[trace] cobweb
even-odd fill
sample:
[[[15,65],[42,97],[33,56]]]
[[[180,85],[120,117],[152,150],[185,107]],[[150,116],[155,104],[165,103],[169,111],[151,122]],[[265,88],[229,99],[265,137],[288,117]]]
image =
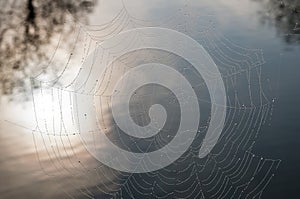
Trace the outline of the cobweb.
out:
[[[66,22],[77,28],[68,38],[73,39],[71,51],[66,51],[63,45],[64,41],[59,40],[51,58],[45,65],[43,73],[39,74],[32,78],[32,90],[37,126],[32,133],[39,162],[46,176],[52,178],[59,184],[66,198],[221,198],[260,198],[272,179],[276,170],[280,164],[280,160],[269,159],[253,153],[253,148],[262,128],[270,123],[275,99],[268,83],[264,82],[262,71],[264,61],[262,51],[258,49],[249,49],[238,45],[218,32],[214,16],[208,11],[201,14],[186,4],[174,15],[158,21],[144,20],[133,17],[127,10],[125,5],[115,17],[109,22],[95,26],[87,26],[83,24],[75,23],[71,20]],[[175,136],[180,118],[178,102],[171,91],[164,87],[157,85],[146,85],[137,90],[130,103],[131,116],[136,123],[143,126],[149,123],[148,111],[151,105],[159,103],[165,107],[168,117],[165,125],[158,135],[143,140],[139,140],[126,134],[120,130],[112,117],[110,101],[115,82],[127,71],[142,63],[158,62],[172,67],[181,73],[191,84],[198,98],[201,114],[201,119],[196,137],[189,149],[180,158],[170,165],[157,171],[145,173],[127,173],[114,170],[94,159],[85,148],[85,144],[91,144],[98,150],[106,150],[99,147],[94,138],[94,143],[84,143],[82,136],[83,132],[77,130],[78,122],[76,116],[78,105],[74,99],[75,95],[84,95],[95,98],[101,98],[99,104],[94,104],[97,114],[98,125],[114,144],[129,151],[144,153],[156,150],[168,143]],[[146,49],[130,53],[118,58],[114,64],[106,69],[103,75],[94,79],[94,84],[87,83],[96,75],[92,73],[94,65],[88,67],[83,64],[89,55],[105,40],[123,31],[140,27],[161,27],[173,29],[188,35],[198,41],[207,51],[213,59],[221,72],[227,94],[227,114],[224,128],[217,144],[208,156],[199,160],[198,155],[202,140],[206,133],[210,119],[210,101],[206,85],[201,76],[194,70],[192,66],[180,57],[171,53],[158,50]],[[60,68],[55,78],[50,78],[44,75],[52,68]],[[128,45],[135,42],[143,43],[142,37],[137,35]],[[95,130],[92,134],[96,137],[99,131]]]

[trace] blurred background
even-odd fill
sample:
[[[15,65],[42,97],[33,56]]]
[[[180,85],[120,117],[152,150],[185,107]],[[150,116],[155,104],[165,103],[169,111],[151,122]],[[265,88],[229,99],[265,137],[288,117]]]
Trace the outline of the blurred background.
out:
[[[300,100],[300,0],[218,0],[214,1],[202,0],[177,0],[173,1],[159,0],[148,2],[133,0],[112,1],[96,0],[92,1],[56,0],[9,0],[0,2],[0,112],[0,198],[141,198],[230,198],[298,198],[300,167],[299,151],[300,139],[299,108],[297,104]],[[232,109],[246,112],[230,117],[231,107],[229,107],[226,132],[211,156],[202,161],[194,160],[197,147],[189,152],[178,162],[163,170],[143,175],[123,173],[108,168],[100,163],[87,152],[77,132],[60,133],[38,133],[34,91],[42,88],[38,81],[49,81],[54,87],[61,86],[67,89],[66,82],[72,82],[89,52],[91,41],[102,41],[114,34],[130,28],[153,25],[176,29],[189,35],[201,43],[219,66],[228,90],[230,105],[237,107]],[[172,55],[152,52],[151,56],[158,56],[167,63],[177,62],[178,71],[185,64]],[[252,141],[247,150],[228,148],[229,143],[243,143],[244,135]],[[121,59],[127,63],[139,63],[138,57],[149,57],[149,53],[144,52]],[[156,94],[162,98],[167,98],[173,94],[158,89]],[[56,94],[50,93],[49,104],[53,101]],[[221,151],[227,151],[230,157],[226,157]],[[235,177],[246,180],[237,182]],[[261,117],[263,122],[259,123],[256,119]],[[185,171],[191,164],[193,169]],[[256,116],[252,111],[260,111]],[[201,126],[205,130],[205,120]],[[47,111],[38,114],[48,115]],[[255,90],[260,90],[259,94],[255,94]],[[151,92],[148,87],[144,92]],[[176,119],[171,126],[176,126]],[[48,102],[44,102],[43,106],[47,106]],[[216,165],[221,168],[219,173]],[[255,68],[255,74],[250,72]],[[257,171],[247,172],[252,169]]]

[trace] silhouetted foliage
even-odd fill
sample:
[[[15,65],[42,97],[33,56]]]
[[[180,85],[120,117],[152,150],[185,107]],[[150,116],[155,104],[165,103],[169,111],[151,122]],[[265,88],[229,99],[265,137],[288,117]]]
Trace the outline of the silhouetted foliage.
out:
[[[300,41],[300,1],[298,0],[264,0],[260,1],[256,0],[258,2],[262,3],[263,5],[263,12],[261,12],[262,20],[263,23],[266,23],[271,20],[275,25],[281,35],[283,35],[284,40],[289,44],[294,43],[299,43]]]
[[[0,1],[0,72],[1,92],[5,94],[11,94],[14,88],[24,89],[24,79],[31,75],[32,71],[37,69],[38,63],[47,58],[47,52],[43,47],[50,44],[53,36],[62,33],[67,33],[73,30],[65,24],[67,16],[72,16],[72,19],[76,21],[78,20],[86,22],[87,20],[86,14],[92,12],[95,2],[91,1],[59,0],[29,0],[25,1],[11,0],[9,1]]]

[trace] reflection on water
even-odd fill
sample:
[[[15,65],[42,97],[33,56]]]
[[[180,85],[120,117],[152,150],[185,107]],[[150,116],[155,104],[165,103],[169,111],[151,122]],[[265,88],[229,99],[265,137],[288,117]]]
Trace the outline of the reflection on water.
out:
[[[263,159],[241,154],[229,144],[224,148],[216,147],[216,153],[231,152],[232,159],[224,160],[215,153],[208,162],[195,161],[195,155],[199,149],[202,133],[187,154],[165,170],[142,175],[121,173],[108,168],[96,161],[87,151],[83,144],[80,134],[73,132],[65,132],[63,123],[55,127],[54,121],[59,120],[60,114],[52,115],[52,107],[48,106],[59,94],[48,93],[48,101],[39,104],[46,108],[38,113],[41,117],[35,118],[36,114],[31,97],[26,101],[9,101],[12,95],[15,100],[31,84],[25,78],[45,72],[45,75],[57,75],[56,68],[50,70],[48,66],[52,59],[53,52],[57,52],[56,44],[63,40],[65,52],[58,52],[64,62],[76,53],[73,48],[75,27],[72,20],[86,23],[87,18],[94,20],[94,25],[99,19],[99,12],[103,12],[104,17],[112,13],[116,13],[122,24],[126,24],[128,16],[122,12],[114,12],[120,8],[113,3],[97,4],[93,1],[74,2],[69,0],[57,1],[40,1],[30,0],[22,2],[13,1],[1,2],[0,47],[0,76],[2,87],[2,92],[5,96],[1,98],[0,149],[0,198],[91,198],[95,196],[108,197],[142,197],[143,192],[154,197],[188,197],[190,193],[197,192],[192,197],[200,197],[200,193],[206,197],[222,194],[222,190],[214,194],[215,183],[210,183],[210,170],[216,167],[225,168],[227,163],[231,166],[231,170],[241,171],[236,166],[241,159],[245,158],[245,165],[254,170]],[[280,50],[273,53],[274,49],[285,49],[285,44],[279,42],[280,38],[273,37],[273,26],[283,33],[286,43],[299,42],[299,2],[290,0],[257,2],[247,1],[250,6],[243,6],[239,0],[219,0],[215,2],[205,1],[202,4],[196,1],[170,3],[144,6],[137,10],[141,3],[124,1],[128,6],[127,11],[133,11],[146,18],[166,16],[175,11],[182,14],[179,20],[168,19],[173,26],[183,31],[192,31],[185,24],[195,27],[199,26],[200,31],[193,34],[208,50],[225,75],[227,85],[235,85],[227,88],[231,98],[240,97],[234,105],[242,107],[236,113],[234,108],[228,111],[235,114],[228,123],[223,138],[231,137],[232,129],[239,133],[233,136],[234,140],[239,140],[240,136],[239,132],[256,132],[260,122],[269,123],[269,119],[264,119],[270,109],[259,109],[266,101],[275,99],[262,99],[261,96],[265,95],[273,97],[274,88],[278,82],[270,82],[277,74],[274,68],[281,60],[279,56]],[[255,51],[238,47],[234,44],[212,39],[216,31],[223,33],[221,28],[211,32],[201,26],[200,20],[207,24],[206,17],[189,21],[199,11],[211,10],[217,23],[225,24],[231,35],[226,35],[236,43],[244,43],[254,48],[263,48],[267,62],[265,71],[254,70],[264,62]],[[249,183],[246,187],[255,190],[255,186],[261,182],[270,186],[257,188],[262,190],[269,189],[271,198],[280,197],[276,191],[278,187],[282,188],[280,182],[287,180],[279,176],[275,189],[263,178],[271,176],[275,169],[277,161],[263,161],[263,163],[256,179],[245,182],[235,178],[247,177],[251,180],[251,175],[239,176],[239,172],[229,173],[230,180],[223,182],[227,185],[238,181],[238,185]],[[150,85],[138,91],[157,96],[151,98],[145,95],[132,99],[138,104],[145,103],[132,113],[133,117],[137,122],[147,123],[148,117],[139,117],[141,112],[145,112],[155,100],[168,104],[172,100],[173,94],[163,88],[157,88],[154,93]],[[137,141],[116,130],[108,137],[118,145],[119,136],[123,137],[123,147],[143,151],[149,140],[133,145]],[[206,128],[209,108],[206,103],[202,108],[201,134]],[[171,125],[177,110],[172,103],[169,107],[171,115],[165,128],[176,129],[176,125]],[[148,60],[139,55],[119,60],[122,64],[126,61],[130,64]],[[206,87],[202,84],[195,88],[205,104],[207,99]],[[187,76],[194,76],[193,72],[186,70],[186,64],[176,59],[177,70],[186,72]],[[295,67],[297,52],[291,52],[286,59],[293,60],[286,66]],[[257,153],[272,158],[268,152],[270,148],[260,146]],[[258,22],[263,21],[268,17],[275,19],[269,28]],[[44,124],[46,131],[40,132],[36,125],[37,120]],[[162,57],[174,64],[172,56],[159,52]],[[158,139],[153,150],[165,144]],[[248,120],[255,121],[253,126],[243,126]],[[249,64],[251,69],[248,75],[242,74]],[[88,47],[86,40],[82,40],[84,47],[85,54]],[[238,20],[249,27],[231,23]],[[269,136],[265,144],[275,143]],[[58,64],[58,71],[64,71],[64,66]],[[70,104],[61,106],[70,112]],[[204,176],[198,176],[197,169],[203,171]],[[112,31],[118,30],[119,26],[113,24]],[[168,142],[173,137],[164,137],[163,141]],[[265,93],[259,93],[262,86],[266,88]],[[245,93],[250,84],[252,86],[250,93]],[[230,160],[238,162],[233,166],[229,164]],[[236,67],[241,75],[235,78],[236,72]],[[264,31],[248,32],[259,28]],[[252,39],[249,43],[244,35],[248,36]],[[229,190],[227,194],[232,195],[236,194]],[[239,197],[246,198],[242,191]],[[245,109],[250,117],[242,113]],[[249,18],[254,19],[252,23],[248,23]],[[251,133],[246,139],[253,139]],[[230,45],[237,49],[233,52]],[[200,81],[195,77],[191,81]],[[163,178],[164,184],[158,184]],[[216,166],[216,161],[223,162]],[[63,57],[64,53],[72,55]],[[254,80],[248,83],[247,78]],[[291,176],[288,172],[282,175]],[[257,56],[252,63],[252,57]],[[44,122],[44,116],[49,123]],[[50,129],[56,129],[54,134]],[[251,109],[254,104],[257,108]],[[39,91],[38,85],[35,91]],[[239,97],[237,93],[243,93]],[[128,143],[133,144],[129,148]],[[240,142],[244,144],[244,139]]]
[[[295,43],[293,42],[299,43],[300,39],[300,3],[299,1],[291,0],[282,0],[278,1],[270,0],[266,0],[262,1],[257,1],[262,4],[262,9],[260,10],[261,20],[263,24],[268,23],[271,19],[271,23],[274,23],[276,27],[284,39],[287,43]]]
[[[30,198],[60,198],[84,196],[85,194],[89,195],[87,188],[91,190],[100,188],[104,192],[107,188],[104,186],[109,185],[109,190],[114,189],[115,185],[113,184],[114,176],[114,172],[99,166],[95,160],[91,157],[84,147],[78,135],[63,136],[59,135],[53,136],[30,130],[33,129],[37,130],[34,124],[34,115],[32,103],[27,103],[17,104],[13,102],[7,102],[7,98],[3,98],[2,101],[1,118],[1,137],[0,178],[6,180],[1,180],[1,198],[17,198],[21,197]],[[18,124],[10,122],[14,120]],[[24,124],[28,126],[17,125],[19,124]]]
[[[23,79],[33,75],[33,73],[41,72],[47,63],[46,62],[49,58],[48,52],[53,46],[57,42],[52,40],[60,34],[68,35],[75,29],[71,26],[66,24],[66,20],[72,16],[72,20],[85,22],[87,19],[85,14],[92,12],[95,2],[89,1],[84,1],[76,3],[70,0],[54,1],[49,0],[43,1],[36,1],[32,0],[22,1],[10,0],[1,2],[0,17],[1,22],[0,27],[0,47],[1,51],[0,58],[0,66],[1,92],[5,94],[12,94],[14,88],[18,88],[22,91],[25,87],[27,82]]]

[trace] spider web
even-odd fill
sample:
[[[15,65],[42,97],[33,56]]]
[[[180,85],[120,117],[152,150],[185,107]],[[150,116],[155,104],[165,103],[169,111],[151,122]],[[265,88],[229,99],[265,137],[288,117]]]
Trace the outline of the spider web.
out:
[[[33,91],[37,127],[32,133],[39,162],[46,176],[56,181],[60,186],[67,198],[140,198],[144,197],[159,198],[260,198],[276,172],[281,160],[266,159],[252,152],[260,130],[271,121],[274,101],[271,90],[264,81],[261,68],[265,62],[261,50],[243,48],[217,32],[213,14],[200,14],[185,5],[175,15],[159,21],[149,21],[135,18],[127,11],[125,4],[118,14],[108,23],[95,26],[88,26],[70,21],[66,22],[76,27],[75,31],[68,37],[73,39],[73,45],[70,52],[64,50],[63,41],[59,41],[52,57],[46,65],[45,72],[53,67],[61,68],[56,77],[51,79],[40,74],[32,78],[32,85],[39,85]],[[91,132],[95,138],[89,143],[85,143],[81,138],[83,132],[77,131],[78,119],[75,114],[79,108],[73,96],[84,95],[99,99],[99,104],[94,104],[97,111],[99,126],[112,142],[124,149],[142,153],[156,150],[169,142],[175,135],[180,116],[178,112],[178,102],[170,90],[158,85],[147,85],[137,90],[130,103],[131,116],[136,123],[143,126],[149,123],[148,112],[150,106],[158,102],[164,106],[168,114],[168,119],[162,131],[156,136],[140,141],[127,135],[119,129],[112,117],[110,100],[117,80],[127,71],[141,63],[158,62],[174,68],[186,77],[196,93],[201,109],[201,119],[197,135],[188,151],[172,164],[162,169],[152,172],[139,174],[116,171],[95,160],[83,146],[87,144],[93,145],[96,150],[106,150],[97,144],[96,139],[99,130],[95,129]],[[214,60],[220,71],[226,88],[227,96],[227,114],[225,126],[217,144],[208,156],[202,159],[198,158],[199,149],[208,127],[210,119],[210,101],[206,85],[201,76],[183,59],[169,52],[147,49],[127,54],[121,57],[106,70],[102,77],[94,78],[99,74],[93,74],[93,68],[98,67],[92,64],[88,67],[83,64],[91,52],[97,48],[101,42],[123,31],[138,27],[164,27],[176,30],[191,36],[203,46]],[[142,36],[135,35],[128,45],[134,42],[143,43]],[[104,64],[108,58],[103,55]],[[89,115],[85,115],[88,121]]]

